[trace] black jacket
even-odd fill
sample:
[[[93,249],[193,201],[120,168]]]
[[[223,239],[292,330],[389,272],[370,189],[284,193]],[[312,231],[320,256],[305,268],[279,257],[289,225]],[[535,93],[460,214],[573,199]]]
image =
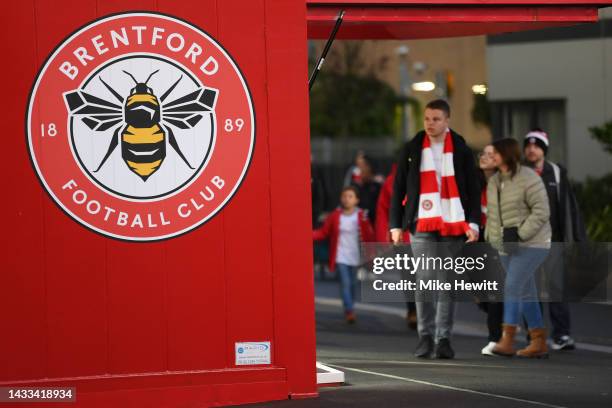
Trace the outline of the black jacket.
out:
[[[418,208],[420,189],[420,166],[423,141],[426,133],[422,130],[410,141],[405,144],[398,159],[397,168],[397,173],[394,183],[390,207],[389,228],[400,228],[414,232],[416,226],[415,217],[418,213]],[[451,134],[454,148],[453,161],[457,186],[467,222],[479,225],[481,213],[480,206],[480,197],[481,191],[472,150],[467,146],[463,137],[451,130]],[[401,204],[406,195],[407,201],[405,206]]]
[[[545,161],[541,175],[547,191],[551,212],[551,225],[553,234],[552,239],[553,242],[581,242],[586,241],[586,229],[574,194],[569,183],[566,169],[557,164],[559,168],[559,182],[558,184],[553,166],[550,162]]]

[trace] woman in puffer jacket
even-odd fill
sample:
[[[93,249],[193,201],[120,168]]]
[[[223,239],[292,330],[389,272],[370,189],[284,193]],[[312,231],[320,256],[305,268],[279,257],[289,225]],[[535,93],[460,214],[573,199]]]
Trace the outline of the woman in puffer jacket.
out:
[[[545,187],[540,176],[531,169],[520,164],[520,146],[516,140],[507,138],[494,142],[494,161],[499,171],[490,178],[487,189],[487,226],[484,238],[500,251],[501,260],[506,272],[504,300],[504,320],[502,337],[493,350],[495,354],[507,356],[515,355],[522,357],[540,358],[548,356],[544,324],[536,286],[535,272],[547,257],[550,248],[551,236],[551,227],[549,221],[550,212],[548,199]],[[529,327],[530,342],[527,347],[515,352],[513,338],[523,315]]]

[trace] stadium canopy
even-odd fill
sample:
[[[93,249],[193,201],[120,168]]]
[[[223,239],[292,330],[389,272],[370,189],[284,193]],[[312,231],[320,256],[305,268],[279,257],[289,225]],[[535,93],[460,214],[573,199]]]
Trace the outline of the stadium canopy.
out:
[[[328,37],[334,21],[340,10],[345,10],[344,20],[337,39],[419,39],[494,34],[572,25],[598,21],[598,8],[612,6],[612,1],[573,1],[559,0],[541,1],[507,0],[497,1],[435,0],[426,2],[417,0],[381,0],[377,1],[365,0],[307,0],[308,39],[324,39]]]

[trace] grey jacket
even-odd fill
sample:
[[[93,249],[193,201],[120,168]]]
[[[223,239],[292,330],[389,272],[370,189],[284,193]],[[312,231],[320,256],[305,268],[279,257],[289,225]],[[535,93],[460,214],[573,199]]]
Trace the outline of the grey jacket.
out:
[[[487,190],[487,223],[485,231],[485,239],[498,249],[502,250],[503,234],[503,227],[517,227],[521,245],[525,245],[549,248],[551,240],[550,211],[546,189],[541,177],[533,170],[520,164],[513,178],[508,174],[502,174],[498,172],[489,179]],[[498,192],[501,199],[501,206],[498,200]]]

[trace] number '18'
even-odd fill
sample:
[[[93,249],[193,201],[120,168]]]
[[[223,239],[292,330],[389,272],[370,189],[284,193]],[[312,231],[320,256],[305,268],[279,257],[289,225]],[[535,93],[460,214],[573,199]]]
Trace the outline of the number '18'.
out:
[[[47,136],[51,137],[55,137],[57,135],[57,131],[56,126],[53,122],[47,125],[43,124],[41,124],[41,136],[43,137]]]

